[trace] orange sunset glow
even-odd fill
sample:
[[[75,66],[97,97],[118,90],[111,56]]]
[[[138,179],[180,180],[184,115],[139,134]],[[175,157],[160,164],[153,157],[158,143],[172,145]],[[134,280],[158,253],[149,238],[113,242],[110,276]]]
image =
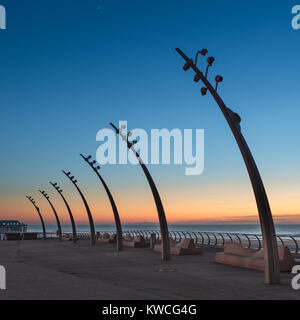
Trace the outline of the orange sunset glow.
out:
[[[160,190],[168,220],[171,223],[258,223],[258,217],[255,200],[250,185],[246,182],[239,185],[239,190],[234,186],[214,185],[210,184],[206,186],[200,184],[197,188],[183,190],[172,188],[164,188]],[[132,223],[157,222],[156,208],[150,191],[145,183],[138,191],[133,188],[125,191],[116,190],[115,196],[120,214],[123,223]],[[269,187],[269,198],[272,208],[275,222],[286,223],[296,223],[300,221],[300,202],[299,197],[300,187],[295,186],[290,189],[283,189],[275,187]],[[39,223],[39,219],[31,205],[24,200],[22,195],[6,195],[1,197],[1,216],[9,219],[18,216],[23,221],[30,223]],[[86,196],[96,224],[109,224],[114,222],[110,204],[104,192],[100,190],[92,190]],[[64,195],[68,198],[72,197],[70,204],[77,223],[88,223],[86,212],[82,202],[76,193],[67,191]],[[61,199],[53,194],[52,200],[60,216],[62,223],[69,224],[69,217],[64,204]],[[47,223],[55,223],[55,218],[49,205],[45,200],[36,196],[40,208]],[[134,199],[129,196],[135,194]]]

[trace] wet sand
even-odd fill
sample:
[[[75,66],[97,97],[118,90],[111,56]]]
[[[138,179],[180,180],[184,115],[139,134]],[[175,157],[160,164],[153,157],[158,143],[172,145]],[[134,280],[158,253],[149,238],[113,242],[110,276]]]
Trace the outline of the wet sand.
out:
[[[282,281],[281,285],[264,285],[262,272],[243,269],[214,263],[214,256],[217,249],[205,247],[203,255],[195,256],[172,256],[172,260],[164,262],[160,260],[160,254],[154,252],[149,249],[126,249],[118,254],[114,244],[97,243],[96,247],[90,247],[88,241],[80,241],[75,245],[70,242],[60,242],[56,240],[38,241],[0,241],[0,264],[6,268],[7,276],[7,290],[0,290],[0,299],[90,299],[94,300],[107,299],[173,299],[300,299],[300,292],[292,289],[290,283],[293,275],[286,273],[281,274]]]

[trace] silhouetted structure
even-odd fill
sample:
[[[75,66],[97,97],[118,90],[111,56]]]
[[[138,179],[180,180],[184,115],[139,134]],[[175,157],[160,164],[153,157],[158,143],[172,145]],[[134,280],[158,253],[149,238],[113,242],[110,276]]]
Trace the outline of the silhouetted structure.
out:
[[[123,135],[121,131],[124,128],[118,128],[111,123],[110,124],[114,129],[121,137],[127,144],[128,149],[131,149],[134,154],[137,158],[141,167],[142,167],[144,173],[146,177],[152,192],[155,202],[157,209],[160,226],[162,242],[162,260],[170,260],[170,248],[169,235],[168,226],[163,206],[161,199],[155,184],[146,166],[140,156],[134,148],[134,144],[138,142],[135,139],[131,142],[127,141],[130,135],[130,132],[128,132],[127,136]]]
[[[121,223],[119,215],[116,204],[110,191],[107,185],[102,177],[99,172],[100,168],[100,166],[93,166],[97,163],[96,162],[95,160],[91,161],[89,161],[92,157],[90,156],[86,157],[81,154],[79,155],[89,164],[100,180],[102,184],[105,189],[111,204],[114,215],[115,222],[116,226],[117,236],[117,250],[119,251],[123,250],[123,245],[122,230]]]
[[[35,208],[36,209],[41,221],[43,232],[43,240],[46,240],[46,231],[44,221],[39,209],[39,208],[36,204],[35,200],[30,196],[26,196],[27,199],[32,203]]]
[[[18,232],[23,233],[27,232],[27,225],[18,221],[19,220],[0,220],[0,236],[2,232],[3,233],[10,232],[8,233]]]
[[[39,191],[46,199],[50,205],[52,209],[56,219],[58,229],[58,233],[59,241],[62,241],[62,233],[60,221],[57,213],[46,192],[44,191],[39,190]]]
[[[63,190],[59,187],[57,183],[54,183],[50,182],[51,185],[55,188],[62,198],[66,206],[70,217],[72,229],[72,235],[73,235],[72,239],[73,243],[75,243],[77,242],[76,227],[74,219],[72,212],[68,203],[63,195]]]
[[[85,206],[89,220],[91,237],[90,240],[91,245],[94,246],[96,243],[96,239],[95,228],[93,218],[90,209],[86,200],[83,194],[79,188],[77,184],[77,180],[74,179],[74,176],[70,176],[71,174],[71,172],[66,172],[63,170],[62,172],[68,177],[75,187],[79,193]]]
[[[265,283],[270,284],[275,284],[280,282],[280,273],[277,242],[273,219],[267,196],[261,177],[249,148],[242,134],[240,125],[241,119],[239,115],[228,108],[217,93],[218,84],[223,81],[223,77],[219,75],[215,77],[216,84],[215,89],[207,79],[208,70],[212,65],[215,59],[212,56],[207,59],[208,64],[206,69],[205,76],[196,66],[198,54],[202,54],[204,57],[207,53],[206,49],[197,52],[195,61],[195,65],[192,59],[188,58],[180,49],[176,48],[176,50],[186,62],[183,68],[186,71],[191,68],[195,72],[194,81],[197,82],[201,80],[205,86],[201,88],[202,95],[206,95],[207,89],[211,94],[220,108],[235,138],[240,150],[247,168],[254,192],[258,209],[263,238],[264,248],[265,270]]]

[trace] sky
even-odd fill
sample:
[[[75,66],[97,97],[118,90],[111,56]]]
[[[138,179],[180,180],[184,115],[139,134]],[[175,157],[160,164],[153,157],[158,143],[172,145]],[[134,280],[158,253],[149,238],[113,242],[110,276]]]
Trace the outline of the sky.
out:
[[[84,1],[54,0],[49,1],[27,0],[0,0],[7,13],[7,30],[0,30],[0,86],[1,118],[0,219],[18,219],[27,223],[38,223],[38,217],[32,206],[25,198],[25,193],[34,197],[47,223],[55,223],[55,218],[48,203],[36,190],[46,189],[64,224],[70,222],[63,202],[48,181],[58,182],[70,204],[77,222],[86,224],[88,220],[82,201],[74,187],[61,173],[62,168],[73,173],[88,201],[96,223],[112,223],[113,217],[108,199],[96,176],[80,157],[80,153],[95,155],[100,143],[96,141],[96,133],[111,121],[128,120],[128,128],[159,129],[205,129],[205,170],[200,176],[186,176],[182,165],[149,165],[149,169],[158,187],[169,223],[194,223],[257,222],[258,218],[255,200],[247,172],[237,145],[223,116],[211,96],[201,96],[199,83],[193,82],[193,73],[181,70],[184,62],[174,49],[178,46],[191,58],[198,49],[206,48],[216,60],[208,75],[211,81],[219,73],[224,79],[218,90],[226,105],[242,117],[241,127],[256,161],[265,185],[276,222],[300,223],[300,179],[299,120],[300,116],[299,75],[300,30],[294,30],[291,26],[293,1],[181,0],[88,0]],[[157,222],[156,208],[146,179],[140,167],[129,165],[104,165],[100,172],[111,189],[123,223]],[[199,59],[199,67],[202,71],[206,66],[204,59]]]

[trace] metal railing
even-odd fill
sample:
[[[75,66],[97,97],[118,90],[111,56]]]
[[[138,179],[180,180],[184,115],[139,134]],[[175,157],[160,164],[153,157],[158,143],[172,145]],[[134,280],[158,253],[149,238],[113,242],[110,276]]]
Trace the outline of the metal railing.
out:
[[[232,242],[240,244],[246,248],[259,250],[263,248],[263,242],[261,234],[232,233],[219,232],[177,231],[173,230],[169,232],[170,238],[177,242],[179,242],[184,239],[193,239],[196,245],[200,245],[224,247],[227,242]],[[277,239],[278,245],[288,246],[292,253],[296,254],[300,254],[300,235],[290,235],[278,234]],[[151,234],[155,234],[157,239],[161,241],[161,235],[159,230],[132,230],[128,231],[123,231],[123,236],[130,235],[128,236],[134,237],[139,235],[143,236],[146,240],[150,239]],[[78,232],[77,235],[78,240],[90,240],[90,232]],[[96,233],[97,239],[106,234],[114,235],[116,231],[97,231]],[[57,233],[51,233],[47,232],[47,239],[58,239]],[[72,237],[72,233],[62,233],[63,237],[67,236]],[[42,238],[42,233],[39,233],[37,237]]]

